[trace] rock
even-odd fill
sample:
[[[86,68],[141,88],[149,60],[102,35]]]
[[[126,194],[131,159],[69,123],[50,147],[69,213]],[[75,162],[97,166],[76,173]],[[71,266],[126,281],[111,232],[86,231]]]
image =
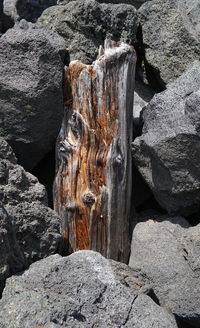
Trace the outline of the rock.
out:
[[[0,137],[0,200],[9,214],[12,215],[15,224],[16,236],[18,242],[24,257],[25,257],[25,265],[26,267],[35,261],[57,252],[61,244],[62,238],[60,234],[60,219],[54,211],[47,207],[47,197],[45,188],[38,181],[38,179],[31,174],[27,172],[20,166],[16,164],[16,159],[13,154],[11,149],[5,141]],[[3,151],[7,148],[7,154]],[[12,159],[11,163],[8,159]]]
[[[97,0],[98,2],[103,3],[116,3],[114,4],[124,3],[132,5],[136,8],[139,8],[142,4],[146,2],[148,0]]]
[[[63,65],[64,51],[64,42],[62,38],[56,34],[39,29],[27,29],[16,28],[8,30],[1,38],[0,47],[0,59],[1,63],[0,70],[0,136],[4,137],[10,143],[14,150],[20,163],[30,170],[37,164],[46,153],[52,149],[59,130],[63,113],[62,86]]]
[[[148,85],[139,80],[136,79],[135,84],[134,100],[133,115],[134,121],[139,120],[140,114],[143,108],[148,104],[155,94],[155,91]]]
[[[0,34],[1,34],[3,26],[3,0],[0,0]]]
[[[20,276],[14,276],[7,280],[2,299],[0,301],[0,325],[2,328],[41,327],[69,327],[73,328],[96,327],[94,328],[107,327],[117,328],[122,327],[149,328],[153,326],[159,328],[177,328],[174,318],[166,310],[161,308],[157,305],[146,295],[138,295],[134,289],[126,287],[118,281],[109,262],[98,253],[90,251],[80,251],[67,257],[63,258],[58,255],[51,256],[32,265],[29,270]]]
[[[90,65],[94,59],[95,60],[98,54],[99,45],[103,45],[106,38],[118,41],[120,40],[133,45],[136,41],[136,33],[138,22],[136,9],[132,5],[121,4],[115,5],[111,4],[99,3],[94,0],[81,0],[79,1],[72,1],[65,5],[54,6],[45,10],[39,19],[36,25],[43,28],[50,29],[59,33],[66,41],[66,46],[70,56],[70,60],[79,60]]]
[[[133,140],[137,137],[141,135],[142,127],[142,122],[140,118],[140,115],[143,109],[150,101],[153,97],[155,93],[155,92],[151,87],[140,80],[136,78],[135,85],[134,97],[133,116]]]
[[[200,26],[199,22],[200,12],[200,4],[199,0],[194,0],[190,1],[186,0],[170,0],[166,1],[160,0],[155,0],[153,1],[148,1],[139,9],[140,23],[142,27],[142,33],[145,52],[145,61],[147,76],[153,87],[163,89],[167,83],[174,81],[177,78],[184,72],[189,64],[200,57],[200,49],[199,45],[200,39]]]
[[[15,229],[13,219],[11,216],[9,216],[4,207],[0,203],[0,255],[1,253],[0,262],[0,297],[5,284],[5,279],[12,274],[23,270],[24,266],[24,259],[22,253],[16,240]]]
[[[200,136],[199,132],[200,110],[200,62],[196,61],[184,74],[173,83],[169,84],[167,90],[155,96],[146,107],[143,113],[143,119],[144,123],[142,136],[136,139],[133,144],[133,155],[135,164],[146,181],[152,190],[156,199],[162,207],[171,213],[181,213],[187,215],[195,212],[199,209],[200,199]]]
[[[17,159],[12,149],[9,145],[4,139],[0,137],[0,159],[4,159],[9,161],[14,164],[17,164]]]
[[[167,312],[167,310],[162,308],[154,303],[148,296],[144,295],[140,295],[136,300],[130,314],[132,318],[133,318],[131,324],[133,324],[127,327],[133,328],[131,327],[140,328],[148,328],[152,327],[159,328],[177,327],[175,319]]]
[[[9,28],[13,27],[14,24],[13,23],[10,17],[6,16],[4,13],[4,0],[0,0],[0,35],[1,37],[1,33],[5,33],[5,31]]]
[[[145,182],[141,175],[138,171],[134,164],[132,170],[132,194],[131,200],[132,204],[132,208],[137,211],[138,207],[142,209],[146,202],[151,202],[152,204],[151,200],[153,195],[151,190]]]
[[[3,0],[4,23],[4,29],[7,30],[7,29],[12,27],[15,23],[21,19],[26,19],[26,20],[31,22],[35,22],[45,9],[51,6],[56,5],[57,1],[55,0],[29,0],[31,1],[23,0]]]
[[[3,0],[3,32],[4,32],[10,28],[12,28],[13,27],[16,20],[19,19],[18,13],[17,12],[17,8],[16,8],[18,0]]]
[[[5,206],[9,213],[13,214],[15,218],[16,232],[16,236],[20,247],[24,255],[26,262],[26,267],[32,263],[49,255],[59,252],[61,247],[62,239],[60,232],[60,220],[57,214],[52,210],[46,206],[42,206],[40,202],[31,202],[29,201],[15,206],[7,205]]]
[[[116,277],[124,286],[132,288],[140,294],[145,294],[149,296],[153,299],[151,282],[149,280],[145,274],[141,270],[136,268],[132,268],[126,264],[109,259],[108,260]]]
[[[97,2],[102,3],[116,4],[120,4],[124,3],[127,4],[132,5],[136,8],[139,8],[142,4],[146,2],[147,0],[97,0]],[[57,3],[57,4],[61,5],[60,4],[64,5],[72,1],[75,1],[73,0],[58,0]],[[152,0],[149,0],[150,1]]]
[[[151,281],[153,290],[159,301],[160,305],[172,311],[175,316],[182,322],[185,322],[191,325],[191,327],[200,327],[200,287],[199,283],[200,279],[200,224],[194,227],[189,227],[187,221],[180,217],[172,218],[169,217],[162,222],[158,222],[151,220],[142,223],[138,223],[134,229],[131,248],[131,253],[129,265],[135,269],[141,270],[147,277]]]

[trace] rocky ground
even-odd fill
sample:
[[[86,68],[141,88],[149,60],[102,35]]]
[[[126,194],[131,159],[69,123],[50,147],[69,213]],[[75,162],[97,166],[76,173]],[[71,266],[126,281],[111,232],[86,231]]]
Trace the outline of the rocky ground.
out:
[[[72,1],[0,0],[0,241],[0,328],[76,327],[101,328],[107,327],[120,328],[124,327],[147,328],[200,328],[200,83],[200,0],[113,0],[109,1],[81,0]],[[108,259],[93,251],[80,251],[64,257],[64,240],[60,233],[61,219],[55,211],[48,206],[48,197],[52,197],[52,182],[54,174],[54,150],[63,115],[63,72],[64,66],[77,59],[90,65],[98,54],[98,50],[106,38],[125,42],[134,46],[137,54],[137,60],[133,115],[133,137],[132,147],[133,169],[132,211],[130,219],[130,229],[132,237],[129,264],[124,264]]]

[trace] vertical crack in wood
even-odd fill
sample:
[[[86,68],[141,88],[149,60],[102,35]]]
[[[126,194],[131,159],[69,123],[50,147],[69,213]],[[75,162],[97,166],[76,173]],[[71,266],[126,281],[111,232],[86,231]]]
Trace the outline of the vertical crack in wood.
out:
[[[132,139],[132,119],[135,65],[136,59],[134,48],[123,43],[105,40],[105,47],[100,49],[100,57],[90,66],[77,61],[71,63],[65,70],[64,94],[65,110],[63,124],[57,142],[57,166],[54,187],[54,208],[60,214],[62,221],[62,230],[66,243],[67,252],[83,249],[92,249],[98,251],[107,257],[127,263],[130,249],[129,234],[129,218],[131,194],[131,154],[130,147]]]

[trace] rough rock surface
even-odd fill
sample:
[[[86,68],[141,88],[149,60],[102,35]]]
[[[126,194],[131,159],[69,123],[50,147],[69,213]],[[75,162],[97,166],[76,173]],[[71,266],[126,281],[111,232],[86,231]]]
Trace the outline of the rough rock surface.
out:
[[[125,287],[118,279],[115,275],[109,261],[104,258],[98,253],[90,251],[80,251],[67,257],[63,258],[58,255],[51,256],[32,265],[29,270],[20,276],[14,276],[7,280],[2,299],[0,302],[0,325],[2,328],[41,327],[52,328],[61,327],[80,328],[87,327],[93,328],[108,327],[117,328],[122,327],[133,328],[149,328],[153,326],[156,328],[176,328],[177,326],[174,318],[165,310],[157,305],[146,295],[138,295],[136,291],[132,288]]]
[[[107,3],[112,4],[110,3],[117,4],[121,4],[123,3],[132,5],[136,8],[138,9],[141,5],[147,1],[147,0],[97,0],[97,2],[102,3]],[[60,4],[64,5],[72,1],[75,1],[73,0],[58,0],[57,3],[58,4]],[[149,0],[150,1],[152,0]]]
[[[5,141],[0,137],[0,201],[4,206],[8,213],[12,215],[15,225],[16,233],[16,237],[22,252],[25,258],[25,263],[26,267],[33,262],[56,252],[60,246],[62,238],[60,234],[60,219],[54,211],[47,207],[47,197],[45,189],[38,181],[38,179],[26,171],[20,166],[16,164],[16,159],[11,149]]]
[[[5,279],[10,275],[23,270],[24,266],[24,259],[21,251],[16,240],[15,229],[13,218],[9,216],[4,207],[0,203],[0,255],[1,253],[0,260],[0,297],[4,287]]]
[[[144,108],[150,101],[153,97],[155,93],[153,89],[148,85],[143,82],[143,81],[136,79],[135,84],[134,98],[133,115],[133,140],[137,137],[141,135],[142,127],[141,113]]]
[[[200,57],[200,49],[199,45],[200,39],[200,26],[199,22],[200,12],[200,4],[199,0],[169,0],[165,1],[161,0],[156,0],[152,1],[148,1],[139,9],[140,23],[142,27],[143,39],[145,50],[147,75],[153,85],[156,80],[161,87],[165,87],[168,82],[172,82],[184,72],[189,64]]]
[[[39,29],[28,29],[14,28],[9,30],[1,37],[0,48],[0,131],[0,136],[4,137],[12,146],[20,162],[25,168],[30,169],[52,148],[60,128],[63,112],[62,89],[63,62],[65,42],[61,37],[52,32]]]
[[[158,222],[151,220],[137,224],[133,232],[130,261],[129,265],[142,271],[152,283],[152,287],[161,305],[170,310],[181,320],[188,322],[193,327],[200,327],[200,283],[200,224],[194,227],[188,227],[188,223],[182,217],[172,218],[168,217],[166,221]]]
[[[45,9],[51,6],[56,5],[57,0],[28,0],[30,1],[24,0],[5,0],[3,1],[4,23],[4,28],[7,29],[13,26],[14,24],[15,23],[21,19],[26,19],[26,20],[31,22],[35,22]]]
[[[0,36],[2,31],[3,25],[3,0],[0,0]]]
[[[143,119],[144,123],[142,136],[136,139],[133,144],[133,153],[134,161],[140,172],[152,190],[157,200],[163,208],[172,213],[179,213],[188,214],[196,212],[199,208],[200,200],[200,122],[200,62],[195,61],[185,73],[173,83],[169,84],[167,90],[155,96],[150,102],[143,113]]]
[[[150,101],[153,97],[155,93],[153,89],[152,88],[141,81],[136,79],[135,84],[134,100],[133,115],[134,121],[138,120],[140,116],[140,114],[142,110]]]
[[[58,32],[66,41],[66,47],[69,52],[70,60],[79,60],[85,63],[89,64],[97,58],[99,45],[103,45],[106,38],[118,41],[120,40],[129,43],[134,44],[136,41],[136,32],[138,21],[136,9],[133,6],[124,4],[111,4],[99,3],[94,0],[82,0],[69,2],[68,4],[51,7],[45,10],[37,22],[37,26],[52,30]]]
[[[109,3],[116,3],[114,4],[124,3],[132,5],[136,8],[139,8],[142,4],[146,2],[148,0],[97,0],[98,2]]]

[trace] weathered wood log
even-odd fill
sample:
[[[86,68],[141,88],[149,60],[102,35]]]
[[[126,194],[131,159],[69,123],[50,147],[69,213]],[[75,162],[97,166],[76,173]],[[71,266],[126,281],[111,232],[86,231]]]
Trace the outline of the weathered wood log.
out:
[[[63,224],[63,233],[66,240],[66,246],[68,252],[83,249],[90,249],[98,251],[107,257],[127,263],[130,249],[129,232],[129,217],[131,194],[131,177],[132,163],[130,147],[132,139],[132,119],[135,65],[136,59],[134,48],[125,44],[105,40],[105,51],[101,46],[99,58],[90,66],[77,61],[73,62],[65,70],[64,98],[65,106],[65,111],[63,123],[57,142],[57,167],[54,185],[54,208],[61,216]]]

